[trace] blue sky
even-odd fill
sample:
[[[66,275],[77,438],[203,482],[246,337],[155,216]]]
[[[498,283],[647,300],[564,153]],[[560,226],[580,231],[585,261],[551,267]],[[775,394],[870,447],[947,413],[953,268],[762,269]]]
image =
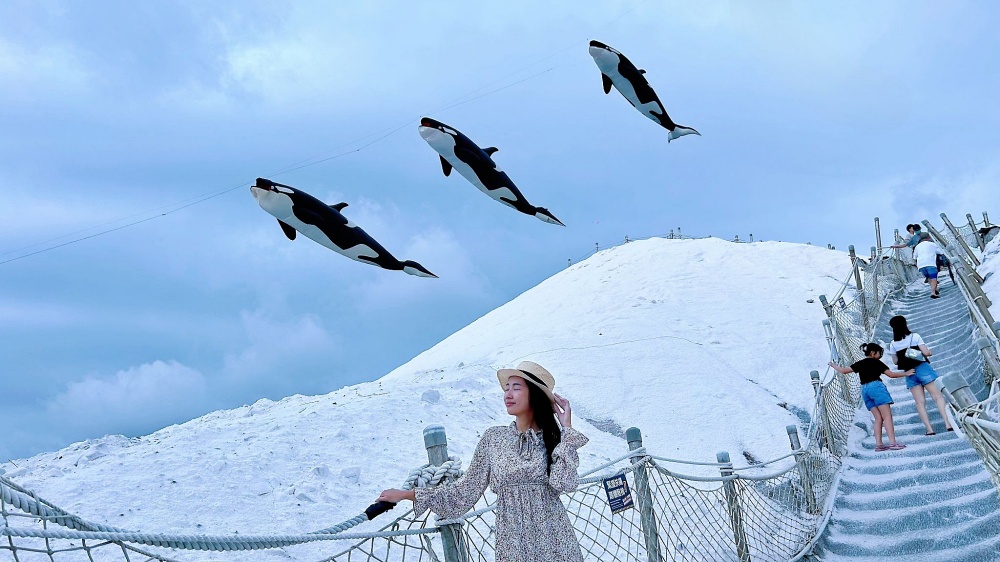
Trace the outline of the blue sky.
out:
[[[1000,76],[995,4],[952,2],[727,3],[723,2],[296,2],[7,2],[0,5],[0,162],[5,187],[0,206],[0,262],[142,219],[147,222],[0,265],[0,382],[2,389],[0,457],[17,458],[107,433],[138,435],[220,408],[297,393],[314,394],[378,377],[593,249],[594,245],[664,233],[679,226],[688,234],[871,246],[874,215],[890,228],[946,212],[954,218],[993,210],[999,222]],[[401,259],[417,260],[442,278],[422,279],[355,263],[303,238],[290,243],[247,190],[257,175],[295,186],[329,202],[348,201],[347,215]],[[417,119],[425,114],[454,126],[483,146],[500,147],[495,157],[533,204],[547,207],[568,226],[556,227],[498,205],[457,175],[443,177],[435,152],[417,135]],[[594,38],[615,47],[644,69],[674,120],[702,132],[667,144],[665,131],[641,116],[616,92],[606,96],[586,43]],[[237,187],[182,210],[179,204]]]

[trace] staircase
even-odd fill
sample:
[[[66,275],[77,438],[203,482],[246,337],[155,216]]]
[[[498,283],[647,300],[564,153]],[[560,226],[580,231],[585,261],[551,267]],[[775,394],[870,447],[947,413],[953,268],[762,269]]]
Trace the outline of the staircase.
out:
[[[831,519],[809,560],[819,562],[904,560],[908,562],[981,562],[1000,561],[1000,498],[977,452],[955,432],[948,432],[934,402],[927,396],[927,411],[937,435],[927,437],[903,378],[886,383],[894,400],[893,411],[897,440],[908,447],[901,451],[875,452],[871,414],[859,408],[850,448],[836,495]],[[920,334],[933,352],[932,364],[940,376],[961,372],[979,398],[986,398],[981,360],[978,355],[967,306],[959,290],[945,275],[941,280],[940,299],[930,299],[929,286],[917,281],[887,305],[876,329],[877,339],[887,343],[893,339],[887,320],[898,313],[906,317],[910,329]],[[883,361],[892,366],[887,356]]]

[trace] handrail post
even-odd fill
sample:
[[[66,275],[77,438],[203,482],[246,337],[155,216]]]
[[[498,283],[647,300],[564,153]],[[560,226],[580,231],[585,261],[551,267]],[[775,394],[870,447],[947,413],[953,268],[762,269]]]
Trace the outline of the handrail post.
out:
[[[992,303],[981,287],[975,280],[969,272],[965,263],[958,259],[957,262],[952,264],[958,269],[958,276],[962,281],[967,290],[972,301],[983,317],[988,325],[993,325],[994,320],[989,310]]]
[[[870,331],[870,324],[866,300],[858,263],[858,259],[853,245],[849,245],[849,253],[852,263],[855,280],[862,311],[862,318],[866,333]]]
[[[740,562],[750,562],[749,547],[745,531],[741,506],[734,479],[730,478],[723,481],[723,487],[727,502],[728,511]],[[732,477],[734,473],[729,453],[725,451],[717,452],[717,462],[725,464],[720,468],[721,476],[726,477]]]
[[[805,451],[801,450],[801,445],[796,425],[793,424],[786,426],[791,448],[794,454],[796,466],[805,499],[806,509],[808,513],[814,514],[819,512],[818,506],[813,488],[812,483],[806,462],[806,455]]]
[[[978,339],[977,344],[983,357],[986,369],[989,374],[983,379],[988,389],[995,377],[1000,377],[1000,359],[998,359],[996,350],[993,345],[990,339],[986,337],[982,337]]]
[[[967,416],[964,411],[980,403],[969,387],[968,383],[959,373],[952,373],[942,377],[942,384],[954,399],[958,406],[957,413],[964,416]],[[977,430],[988,435],[995,441],[1000,442],[1000,432],[976,426]],[[963,420],[955,420],[960,422]]]
[[[829,347],[830,348],[831,360],[838,362],[840,358],[840,353],[838,349],[832,324],[831,319],[824,319],[822,322],[826,339]]]
[[[445,562],[468,562],[465,546],[462,539],[462,532],[460,523],[440,526],[440,530]],[[447,439],[444,426],[439,425],[429,425],[423,430],[424,442],[430,464],[439,466],[448,460]]]
[[[882,243],[881,236],[880,219],[876,216],[874,220],[875,224],[876,238],[876,243],[878,255],[882,255]]]
[[[983,238],[980,233],[970,212],[966,216],[973,234],[981,252],[985,250],[985,244]]]
[[[879,274],[879,270],[882,266],[881,253],[876,254],[876,247],[872,246],[871,250],[873,255],[873,260],[879,260],[873,262],[873,294],[877,301],[879,298],[878,280]]]
[[[955,227],[948,218],[945,213],[940,213],[940,216],[948,229],[968,256],[971,263],[972,263],[976,266],[980,265],[980,261],[976,257],[971,249]]]
[[[640,514],[641,529],[645,539],[647,558],[648,562],[662,562],[658,533],[658,524],[653,509],[653,504],[647,474],[644,465],[635,470],[634,474]],[[641,431],[635,427],[626,429],[626,438],[630,452],[642,447],[642,440]],[[634,464],[639,457],[634,455],[629,461]]]
[[[987,228],[991,226],[988,215],[986,211],[983,211],[984,225],[984,227],[988,227]]]
[[[814,370],[810,372],[811,383],[814,389],[815,400],[820,406],[819,408],[823,430],[823,439],[828,450],[835,453],[835,444],[831,430],[829,420],[829,415],[824,399],[821,404],[822,396],[822,387],[818,370]]]

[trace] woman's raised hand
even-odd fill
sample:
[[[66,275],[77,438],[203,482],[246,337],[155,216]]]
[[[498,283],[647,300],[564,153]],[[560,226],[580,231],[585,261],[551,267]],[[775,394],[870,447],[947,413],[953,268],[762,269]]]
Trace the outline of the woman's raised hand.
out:
[[[571,427],[571,406],[569,401],[558,394],[553,393],[555,401],[555,413],[561,425],[565,428]]]

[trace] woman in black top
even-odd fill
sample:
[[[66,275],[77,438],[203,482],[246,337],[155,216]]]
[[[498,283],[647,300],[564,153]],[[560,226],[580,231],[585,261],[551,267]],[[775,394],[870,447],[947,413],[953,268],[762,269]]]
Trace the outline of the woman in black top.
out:
[[[913,374],[913,370],[903,372],[892,371],[881,359],[884,350],[878,343],[868,343],[860,346],[866,357],[848,367],[841,367],[832,362],[827,364],[841,374],[857,373],[861,382],[862,397],[868,410],[873,414],[875,422],[874,429],[876,445],[875,451],[896,450],[902,449],[906,446],[896,442],[891,409],[892,399],[880,376],[884,374],[894,378],[904,377]],[[890,444],[884,445],[882,439],[882,431],[884,425]]]

